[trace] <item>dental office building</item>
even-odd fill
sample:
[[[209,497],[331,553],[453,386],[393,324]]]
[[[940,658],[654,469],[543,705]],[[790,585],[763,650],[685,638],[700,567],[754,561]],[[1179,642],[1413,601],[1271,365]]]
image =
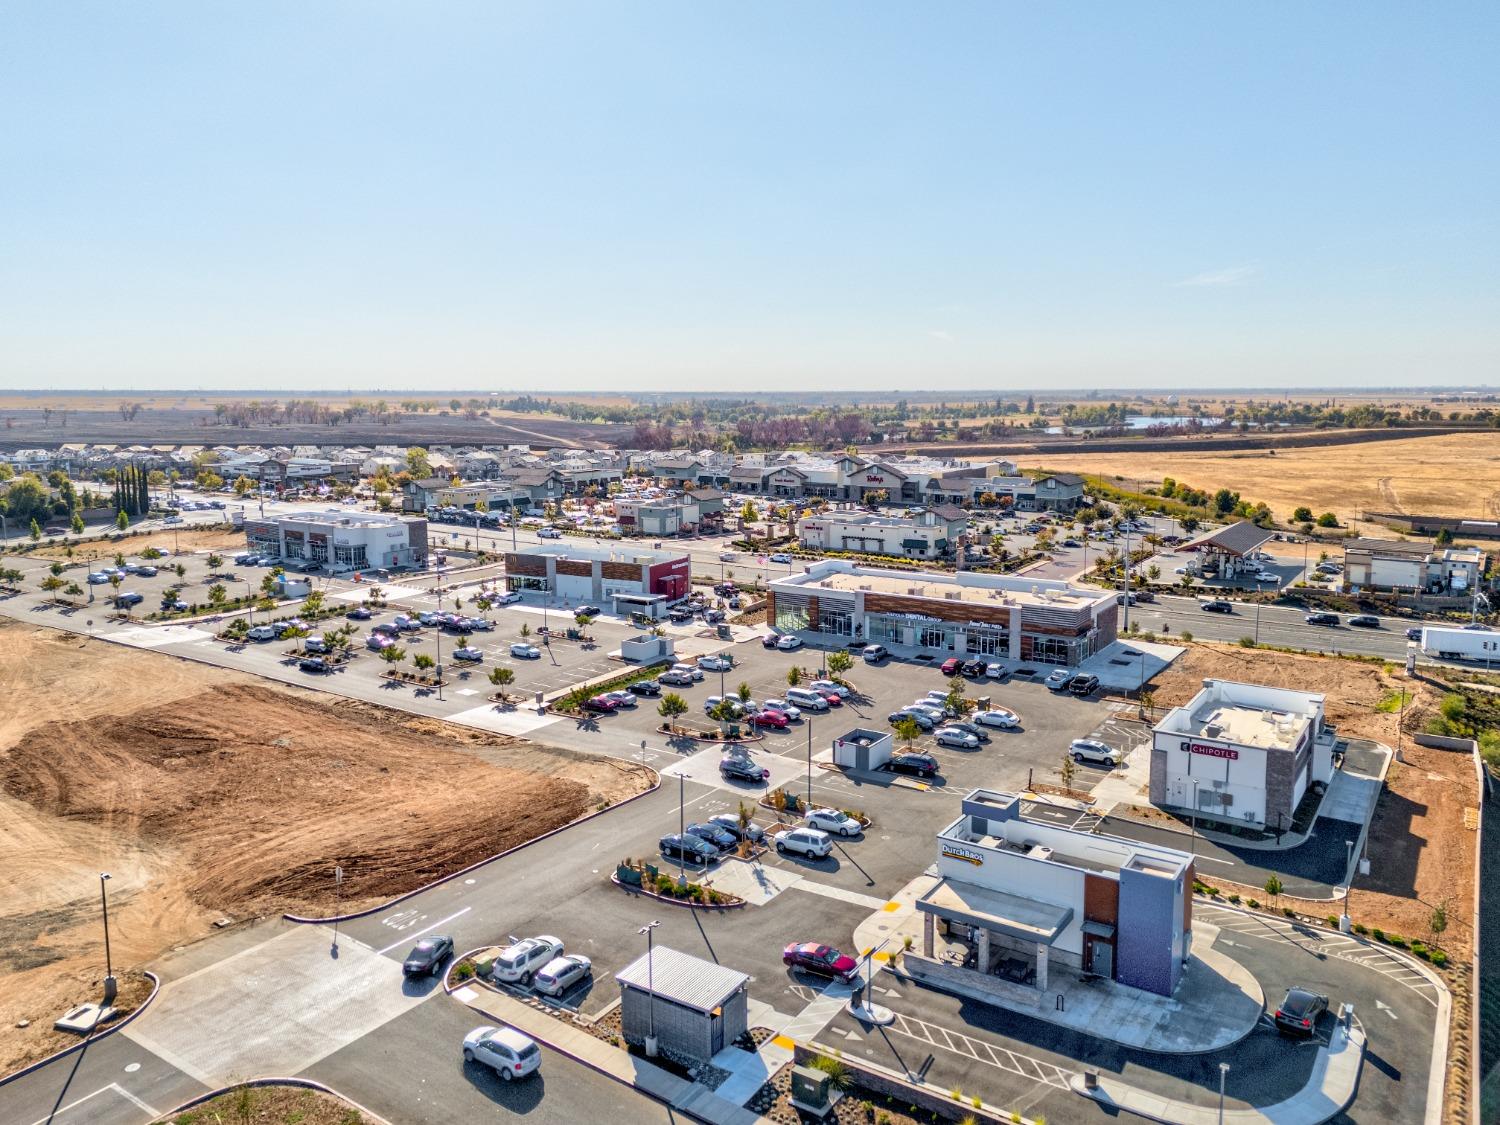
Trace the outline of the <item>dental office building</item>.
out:
[[[280,516],[245,520],[244,528],[249,550],[287,563],[315,563],[334,574],[383,569],[422,569],[427,565],[427,520],[380,513],[351,512],[346,509],[332,509],[322,512],[296,512]]]
[[[621,546],[595,548],[567,542],[538,545],[506,554],[506,582],[509,590],[539,593],[557,605],[596,604],[621,614],[642,613],[655,617],[664,614],[666,605],[686,597],[690,590],[691,560],[685,553]]]
[[[1150,777],[1150,800],[1159,807],[1191,810],[1198,816],[1276,830],[1290,829],[1297,806],[1314,782],[1326,784],[1332,779],[1336,731],[1324,721],[1324,695],[1236,682],[1209,679],[1189,703],[1171,710],[1154,729]]]
[[[825,560],[771,582],[766,619],[776,630],[844,644],[882,644],[900,656],[914,654],[1000,658],[1072,667],[1101,651],[1116,639],[1117,611],[1114,591],[1077,587],[1064,582],[982,573],[905,572],[861,565],[844,560]]]

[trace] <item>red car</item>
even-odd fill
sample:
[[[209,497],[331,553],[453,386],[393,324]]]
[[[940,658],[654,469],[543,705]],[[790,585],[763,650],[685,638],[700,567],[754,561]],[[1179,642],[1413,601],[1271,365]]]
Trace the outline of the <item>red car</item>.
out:
[[[585,711],[604,713],[614,713],[618,708],[618,702],[603,695],[596,695],[585,702],[584,707]]]
[[[816,943],[794,943],[785,947],[783,954],[784,964],[830,978],[849,982],[858,978],[859,968],[857,960],[829,946]]]
[[[842,707],[843,701],[841,697],[833,693],[820,693],[830,708]]]
[[[956,657],[952,657],[944,661],[940,668],[941,675],[950,676],[958,675],[963,661]]]
[[[768,708],[748,715],[747,722],[754,726],[770,727],[777,729],[784,729],[788,727],[789,721],[786,715],[776,710]]]

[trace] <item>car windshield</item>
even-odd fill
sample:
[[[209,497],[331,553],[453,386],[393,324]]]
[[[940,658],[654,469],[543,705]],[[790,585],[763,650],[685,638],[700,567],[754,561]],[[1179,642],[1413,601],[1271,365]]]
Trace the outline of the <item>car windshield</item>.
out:
[[[413,954],[427,954],[432,952],[437,946],[436,942],[428,940],[422,940],[416,944],[413,950]]]
[[[1312,995],[1294,989],[1287,996],[1281,1010],[1287,1014],[1300,1017],[1306,1013],[1312,1005]]]
[[[814,956],[819,960],[827,964],[831,964],[837,961],[840,955],[837,949],[830,947],[821,947],[815,952]]]

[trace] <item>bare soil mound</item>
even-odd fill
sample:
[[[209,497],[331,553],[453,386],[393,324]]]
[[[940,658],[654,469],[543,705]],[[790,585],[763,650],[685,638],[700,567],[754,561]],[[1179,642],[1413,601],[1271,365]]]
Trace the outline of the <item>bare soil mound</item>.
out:
[[[395,715],[288,696],[269,687],[239,684],[217,687],[174,703],[114,717],[47,724],[28,733],[0,762],[0,789],[46,813],[171,846],[183,860],[185,893],[205,907],[241,916],[277,909],[328,910],[333,865],[346,869],[345,894],[354,899],[394,894],[503,850],[578,817],[602,799],[587,782],[484,762],[434,731],[413,732]]]

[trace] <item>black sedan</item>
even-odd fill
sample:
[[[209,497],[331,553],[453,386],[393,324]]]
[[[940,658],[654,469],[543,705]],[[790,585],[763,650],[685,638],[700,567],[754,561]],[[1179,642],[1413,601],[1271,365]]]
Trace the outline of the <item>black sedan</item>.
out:
[[[887,764],[887,768],[896,772],[911,774],[925,778],[934,776],[938,770],[938,763],[935,757],[926,753],[912,751],[896,753]]]
[[[966,677],[983,677],[986,672],[987,665],[985,661],[976,659],[964,662],[961,666],[961,674]]]
[[[403,972],[407,977],[434,975],[440,971],[445,960],[453,954],[454,948],[453,938],[446,936],[437,935],[421,939],[407,955],[403,962]]]
[[[1071,693],[1078,696],[1088,696],[1098,689],[1100,684],[1099,678],[1092,674],[1078,674],[1068,684],[1067,690]]]
[[[1228,614],[1232,614],[1236,612],[1232,603],[1223,599],[1215,599],[1200,603],[1200,610],[1204,612],[1210,612]]]
[[[626,690],[637,696],[659,696],[661,692],[661,685],[656,679],[648,679],[634,682],[628,685]]]
[[[721,760],[719,769],[724,779],[744,781],[757,784],[767,781],[769,777],[769,771],[746,758],[735,756],[727,756]]]
[[[766,648],[776,648],[779,641],[779,635],[773,631],[762,638],[762,645]]]
[[[691,834],[682,835],[671,834],[659,840],[659,847],[665,857],[680,857],[689,862],[706,864],[717,858],[720,853],[718,848],[708,841]]]
[[[1278,1031],[1285,1035],[1307,1038],[1315,1034],[1315,1027],[1318,1017],[1328,1010],[1328,997],[1295,986],[1289,989],[1281,1005],[1276,1009],[1274,1017]]]
[[[709,823],[694,823],[687,826],[686,833],[699,839],[708,842],[721,852],[732,850],[737,842],[737,838],[731,833],[715,824]]]

